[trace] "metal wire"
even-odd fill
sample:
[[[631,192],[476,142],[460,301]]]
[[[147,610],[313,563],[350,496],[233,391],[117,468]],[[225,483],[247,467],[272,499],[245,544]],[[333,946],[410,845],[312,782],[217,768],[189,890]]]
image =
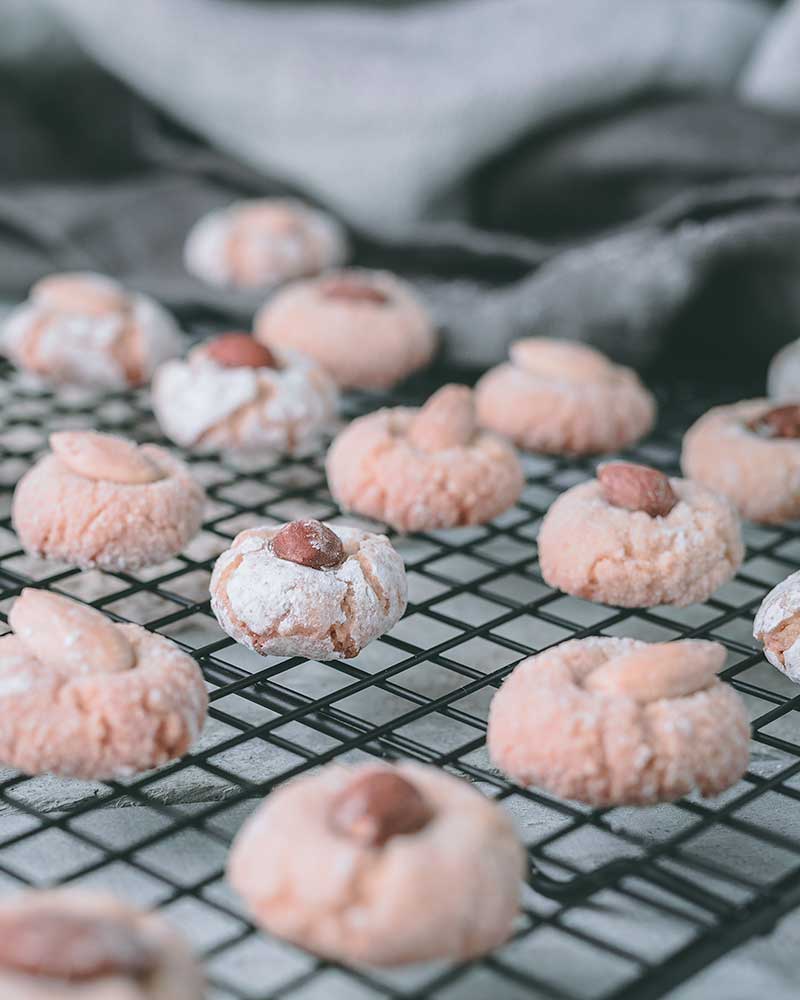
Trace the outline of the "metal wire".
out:
[[[207,601],[207,579],[215,557],[242,526],[308,515],[336,521],[341,515],[327,492],[321,454],[243,462],[230,457],[187,458],[207,487],[211,508],[201,536],[184,554],[152,572],[80,574],[75,568],[33,562],[21,551],[7,516],[14,482],[46,444],[46,432],[63,426],[89,426],[143,440],[159,440],[144,393],[91,394],[42,391],[5,370],[0,385],[0,484],[4,501],[0,530],[0,607],[4,612],[23,586],[48,587],[81,597],[120,620],[134,620],[173,638],[197,658],[211,690],[210,732],[193,754],[158,771],[123,782],[79,783],[3,772],[0,794],[0,890],[46,884],[110,885],[166,910],[204,955],[214,998],[453,997],[656,998],[755,934],[767,933],[800,897],[800,763],[794,686],[766,664],[750,638],[751,616],[768,589],[799,566],[799,527],[747,528],[748,554],[740,575],[705,604],[688,609],[619,610],[573,600],[545,586],[537,569],[535,539],[539,519],[558,492],[592,474],[593,462],[526,456],[526,493],[515,508],[489,526],[395,539],[408,564],[412,603],[399,627],[348,663],[320,664],[247,655],[216,626]],[[482,962],[389,972],[344,969],[258,934],[224,883],[224,855],[242,819],[264,795],[290,778],[332,760],[367,757],[418,759],[463,775],[514,814],[530,851],[531,869],[522,918],[510,943]],[[747,698],[753,718],[753,767],[735,789],[713,801],[694,798],[655,808],[592,810],[511,784],[490,766],[483,743],[490,696],[519,659],[563,639],[598,633],[646,638],[711,637],[725,644],[730,655],[723,676]],[[657,433],[628,456],[676,472],[681,432],[709,402],[684,383],[662,394],[662,419]],[[352,415],[382,400],[360,395],[347,401]],[[410,387],[410,397],[430,389],[428,383]]]

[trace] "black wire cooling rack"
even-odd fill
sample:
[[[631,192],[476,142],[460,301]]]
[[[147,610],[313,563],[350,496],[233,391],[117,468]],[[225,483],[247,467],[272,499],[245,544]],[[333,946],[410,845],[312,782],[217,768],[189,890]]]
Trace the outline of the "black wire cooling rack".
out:
[[[341,520],[326,488],[322,453],[295,459],[188,458],[211,498],[204,530],[180,557],[159,568],[132,574],[91,572],[28,559],[13,534],[8,514],[13,485],[57,427],[88,426],[149,441],[159,439],[144,392],[103,395],[44,391],[5,371],[0,382],[0,490],[0,610],[4,612],[23,586],[45,587],[83,598],[119,620],[133,620],[173,638],[198,659],[209,685],[210,721],[199,746],[182,761],[124,782],[86,783],[0,772],[0,890],[64,883],[112,889],[140,903],[158,906],[183,928],[205,960],[213,1000],[380,998],[638,998],[659,997],[745,940],[768,931],[800,901],[800,751],[796,687],[764,662],[750,635],[752,617],[766,590],[800,565],[799,527],[747,529],[748,555],[741,573],[707,602],[687,609],[618,610],[575,600],[546,587],[538,571],[535,540],[542,513],[560,491],[591,474],[593,463],[527,455],[527,486],[521,502],[491,525],[394,539],[407,562],[411,602],[404,621],[351,662],[328,664],[254,656],[222,634],[209,610],[206,585],[214,558],[243,526],[304,516]],[[243,819],[274,786],[329,761],[406,757],[430,763],[469,779],[513,814],[530,853],[531,873],[516,934],[505,947],[479,962],[387,971],[344,969],[255,932],[224,880],[226,850]],[[724,642],[729,654],[724,676],[747,698],[753,721],[752,767],[738,786],[716,800],[693,798],[654,808],[593,810],[512,785],[490,766],[484,747],[485,719],[492,694],[517,660],[558,641],[599,632],[654,640],[700,635]],[[659,431],[629,456],[676,473],[680,434],[708,403],[683,384],[663,397]],[[359,396],[348,401],[351,416],[382,401]]]

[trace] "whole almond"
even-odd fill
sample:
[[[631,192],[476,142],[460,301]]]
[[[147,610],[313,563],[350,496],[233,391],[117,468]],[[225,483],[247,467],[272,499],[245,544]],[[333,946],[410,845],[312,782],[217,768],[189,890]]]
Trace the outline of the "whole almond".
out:
[[[329,824],[334,831],[368,847],[381,847],[392,837],[417,833],[433,819],[433,811],[424,797],[412,783],[397,773],[388,769],[373,771],[356,778],[336,795],[329,808]]]
[[[8,619],[16,635],[39,661],[60,672],[72,672],[76,674],[112,673],[128,670],[135,665],[135,653],[124,634],[99,611],[51,591],[24,589],[11,608]]]
[[[203,354],[223,367],[277,368],[276,359],[270,350],[245,333],[230,332],[221,335],[206,343],[202,349]]]
[[[325,298],[350,303],[385,305],[389,300],[389,296],[386,292],[356,275],[343,275],[327,279],[322,286],[322,293]]]
[[[87,981],[114,976],[140,978],[154,971],[158,963],[158,955],[134,928],[117,919],[33,907],[30,911],[13,912],[9,909],[0,913],[0,968],[29,976],[72,982]]]
[[[600,381],[608,379],[614,370],[611,362],[600,353],[587,345],[577,342],[540,337],[532,337],[517,341],[510,347],[510,356],[514,365],[528,372],[545,378],[560,379],[567,381]]]
[[[599,467],[597,474],[603,496],[610,505],[621,507],[633,511],[643,511],[652,517],[665,516],[674,508],[678,501],[667,476],[652,467],[626,462],[612,462]]]
[[[319,521],[311,519],[304,519],[291,522],[283,527],[272,538],[272,551],[279,558],[318,570],[333,568],[340,565],[344,561],[345,555],[340,537],[326,525]]]
[[[769,410],[753,420],[748,424],[749,428],[759,434],[766,437],[793,439],[800,438],[800,404],[787,404]]]
[[[32,298],[48,307],[65,311],[93,315],[103,315],[124,310],[127,306],[127,298],[123,289],[114,282],[99,275],[75,273],[73,274],[56,274],[40,280],[32,289]]]
[[[50,446],[57,457],[72,471],[89,479],[107,481],[130,485],[152,483],[165,477],[162,471],[132,442],[116,436],[90,431],[60,431],[50,435]]]
[[[626,696],[640,703],[647,703],[662,699],[686,696],[709,687],[725,661],[725,650],[719,643],[701,640],[680,640],[666,643],[651,644],[646,647],[612,659],[589,674],[584,683],[586,689],[611,695]]]
[[[469,444],[475,434],[476,428],[475,409],[472,390],[462,385],[451,384],[442,387],[430,397],[414,418],[408,433],[408,441],[421,450],[433,452]]]

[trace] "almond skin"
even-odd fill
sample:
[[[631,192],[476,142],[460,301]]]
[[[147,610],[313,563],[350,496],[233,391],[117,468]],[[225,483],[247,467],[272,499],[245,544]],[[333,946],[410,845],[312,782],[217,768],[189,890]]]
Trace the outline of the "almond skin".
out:
[[[322,293],[325,298],[348,303],[354,303],[378,305],[385,305],[389,300],[388,294],[379,288],[355,275],[341,275],[343,276],[329,278],[322,286]]]
[[[713,682],[725,659],[725,650],[720,644],[702,640],[681,640],[672,642],[655,644],[612,659],[589,674],[584,683],[585,689],[610,695],[625,696],[643,704],[666,698],[684,697],[706,688]]]
[[[97,610],[52,592],[29,588],[22,591],[9,612],[8,619],[16,635],[39,661],[57,671],[78,674],[115,673],[131,669],[135,664],[134,650],[122,632]]]
[[[603,496],[610,505],[621,507],[633,511],[643,511],[652,517],[665,516],[674,508],[678,501],[667,476],[652,467],[626,462],[612,462],[599,467],[597,474]]]
[[[30,976],[72,982],[87,981],[114,976],[138,979],[154,971],[158,963],[158,958],[153,948],[131,927],[120,921],[61,911],[34,909],[30,912],[0,914],[0,968]]]
[[[472,390],[463,385],[449,384],[441,388],[430,397],[414,418],[408,433],[408,439],[411,444],[423,451],[434,452],[469,444],[476,432],[475,410]]]
[[[204,345],[203,354],[223,367],[278,368],[275,357],[270,350],[245,333],[229,332],[215,338]]]
[[[333,568],[340,565],[344,561],[345,555],[343,546],[339,536],[326,525],[319,521],[311,519],[293,521],[283,527],[272,538],[272,551],[279,558],[318,570]]]
[[[771,409],[749,423],[748,427],[755,432],[766,437],[788,439],[795,439],[800,438],[800,404],[788,404]]]
[[[399,774],[389,770],[377,770],[358,777],[343,789],[332,801],[328,816],[331,829],[367,847],[381,847],[392,837],[415,833],[424,828],[433,818],[433,811],[423,796],[414,785]]]
[[[70,470],[88,479],[113,482],[129,485],[140,485],[154,482],[164,478],[162,471],[132,442],[120,437],[89,431],[62,431],[51,434],[49,440],[52,451]]]

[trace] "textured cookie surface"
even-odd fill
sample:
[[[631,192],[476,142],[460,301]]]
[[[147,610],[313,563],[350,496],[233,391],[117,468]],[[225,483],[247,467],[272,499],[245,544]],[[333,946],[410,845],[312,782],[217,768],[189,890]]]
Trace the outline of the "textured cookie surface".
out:
[[[9,618],[15,634],[0,637],[0,703],[5,721],[0,734],[0,762],[29,774],[50,773],[87,779],[121,778],[153,768],[183,755],[201,732],[206,713],[207,697],[202,675],[195,661],[170,641],[133,624],[120,625],[110,622],[100,612],[56,594],[25,590],[12,607]]]
[[[654,645],[631,639],[595,637],[568,641],[519,663],[492,701],[487,742],[493,762],[520,784],[540,787],[555,795],[601,807],[626,804],[647,804],[675,799],[696,789],[705,795],[715,795],[736,782],[747,767],[749,752],[749,728],[745,704],[736,692],[714,676],[724,663],[724,649],[717,644],[694,639]]]
[[[34,555],[80,566],[122,570],[160,563],[179,552],[200,528],[206,496],[184,463],[156,445],[138,446],[114,436],[75,431],[51,435],[52,452],[44,456],[21,478],[15,490],[12,509],[13,524],[25,549]]]
[[[61,889],[28,892],[0,901],[0,996],[13,1000],[190,1000],[203,1000],[203,978],[182,938],[158,914],[142,912],[109,896],[82,891]]]
[[[426,309],[406,282],[386,272],[351,270],[295,283],[282,290],[262,307],[255,319],[255,335],[261,342],[274,349],[292,349],[315,359],[327,370],[342,388],[386,389],[430,362],[435,350],[436,338],[431,318]]]
[[[385,536],[337,525],[330,528],[342,543],[344,558],[338,565],[321,569],[277,556],[272,543],[282,526],[249,529],[239,534],[216,562],[211,582],[211,606],[222,628],[234,639],[259,653],[289,656],[298,655],[316,659],[340,659],[353,657],[370,642],[391,629],[404,613],[407,597],[407,583],[402,559]]]
[[[399,531],[410,532],[483,523],[499,515],[517,501],[524,485],[523,474],[514,448],[504,439],[490,432],[473,431],[471,394],[463,387],[449,386],[436,393],[421,410],[406,408],[383,409],[353,421],[333,442],[326,461],[329,486],[335,499],[346,509],[383,521]],[[465,395],[451,392],[462,389]]]
[[[237,202],[207,214],[194,225],[187,238],[184,251],[184,261],[187,271],[209,284],[245,288],[266,288],[283,281],[317,273],[343,263],[347,255],[347,244],[344,231],[332,217],[295,199],[268,198]]]
[[[525,856],[506,814],[467,784],[436,769],[415,764],[396,766],[366,764],[353,769],[330,765],[316,775],[300,778],[276,790],[246,823],[235,842],[229,861],[229,880],[245,899],[256,921],[268,931],[324,956],[357,964],[390,965],[443,958],[464,960],[484,953],[507,940],[516,914]],[[349,786],[373,774],[391,771],[411,784],[426,804],[428,815],[423,825],[411,824],[413,831],[390,837],[381,844],[366,843],[362,835],[349,835],[335,820],[342,815],[341,801]],[[381,809],[385,825],[389,811],[386,801],[368,803]],[[359,834],[357,814],[348,825]],[[398,826],[402,816],[395,812],[389,821]]]
[[[756,399],[711,409],[692,426],[684,437],[681,462],[685,475],[727,497],[745,518],[764,523],[779,523],[800,518],[800,438],[775,435],[759,428],[759,420],[776,407],[774,400]]]
[[[93,273],[71,273],[51,276],[34,285],[27,301],[9,314],[0,328],[0,348],[15,365],[52,382],[81,384],[112,388],[141,385],[147,382],[159,363],[180,353],[183,339],[173,318],[150,297],[130,292],[113,280]]]
[[[538,539],[541,572],[547,583],[570,594],[601,603],[625,607],[650,607],[662,604],[686,605],[704,600],[734,575],[744,556],[739,520],[728,501],[697,484],[680,478],[668,480],[678,501],[666,516],[653,516],[643,510],[631,510],[607,502],[598,479],[570,488],[553,503],[543,520]]]
[[[764,645],[764,654],[768,661],[788,676],[794,683],[800,683],[800,570],[781,582],[766,595],[756,614],[753,625],[753,633],[755,638]]]
[[[579,343],[538,338],[530,338],[512,344],[509,362],[492,369],[481,378],[475,388],[479,424],[506,436],[525,449],[556,454],[591,454],[617,450],[629,446],[650,431],[655,417],[655,400],[631,369],[614,364],[594,349]]]
[[[283,452],[292,452],[314,443],[331,426],[336,414],[337,392],[332,379],[313,361],[290,351],[283,351],[276,367],[220,364],[201,348],[193,350],[186,360],[173,360],[160,367],[153,381],[152,398],[154,412],[164,433],[178,445],[200,451],[227,449],[246,450],[273,449]]]

